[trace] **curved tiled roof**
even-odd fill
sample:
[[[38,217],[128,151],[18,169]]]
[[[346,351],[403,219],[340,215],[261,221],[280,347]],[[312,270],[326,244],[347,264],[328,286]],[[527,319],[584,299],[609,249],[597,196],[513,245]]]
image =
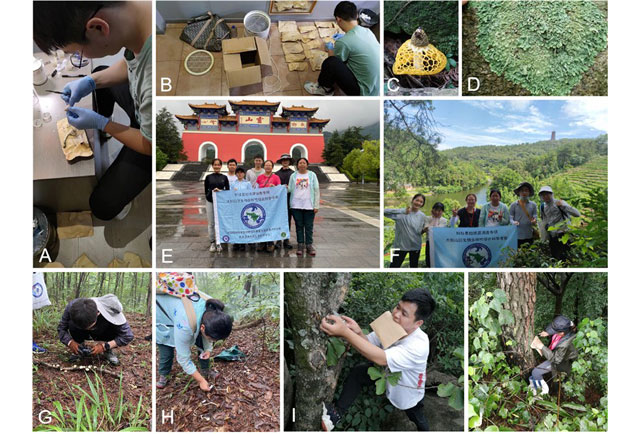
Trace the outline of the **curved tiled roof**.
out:
[[[189,104],[191,103],[187,104],[193,109],[226,109],[226,105],[218,105],[214,103],[194,104]]]

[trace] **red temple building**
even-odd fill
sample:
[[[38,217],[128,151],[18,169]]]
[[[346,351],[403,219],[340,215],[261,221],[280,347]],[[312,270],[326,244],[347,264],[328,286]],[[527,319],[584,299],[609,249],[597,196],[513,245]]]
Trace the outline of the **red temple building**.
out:
[[[241,100],[243,101],[228,101],[232,111],[227,110],[227,105],[209,104],[189,104],[194,113],[190,115],[174,115],[183,125],[182,140],[187,160],[195,162],[213,158],[220,158],[225,162],[232,158],[240,162],[251,162],[254,156],[260,154],[266,159],[275,161],[284,153],[290,153],[294,159],[305,156],[313,165],[323,161],[322,155],[324,144],[323,131],[330,119],[318,119],[314,117],[318,109],[301,106],[282,107],[280,116],[275,116],[281,103],[277,102]]]

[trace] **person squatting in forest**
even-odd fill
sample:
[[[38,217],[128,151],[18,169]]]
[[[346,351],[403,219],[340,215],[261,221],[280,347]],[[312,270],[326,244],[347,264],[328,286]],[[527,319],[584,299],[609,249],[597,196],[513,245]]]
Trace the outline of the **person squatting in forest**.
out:
[[[337,336],[344,339],[363,356],[372,363],[361,364],[351,370],[346,379],[340,396],[335,403],[324,403],[322,425],[324,432],[333,430],[355,400],[364,386],[375,383],[368,374],[368,369],[374,363],[392,373],[401,372],[401,377],[396,385],[386,384],[386,396],[394,407],[404,411],[412,422],[416,424],[418,431],[429,431],[429,426],[423,408],[423,400],[425,392],[425,381],[427,361],[429,353],[429,339],[427,334],[420,329],[436,308],[435,301],[427,289],[420,288],[411,290],[405,293],[392,312],[393,320],[403,328],[408,334],[383,351],[380,339],[374,331],[365,336],[357,322],[346,316],[329,315],[322,320],[321,330],[331,336]]]
[[[570,319],[563,315],[557,315],[553,320],[538,336],[543,337],[551,337],[550,345],[546,346],[538,340],[534,340],[534,345],[539,342],[536,347],[547,360],[534,368],[529,379],[529,387],[535,397],[539,391],[543,396],[549,393],[549,387],[547,383],[543,378],[545,374],[551,373],[554,378],[558,372],[571,372],[572,363],[578,356],[577,350],[573,344],[576,335],[574,323]]]
[[[100,297],[78,298],[70,301],[65,308],[58,326],[58,334],[60,342],[69,348],[72,354],[69,360],[73,362],[78,361],[83,356],[104,354],[108,362],[114,365],[118,365],[119,361],[113,349],[127,345],[133,340],[134,335],[123,313],[123,306],[114,294],[108,294]],[[97,341],[90,350],[84,346],[84,342],[90,339]]]

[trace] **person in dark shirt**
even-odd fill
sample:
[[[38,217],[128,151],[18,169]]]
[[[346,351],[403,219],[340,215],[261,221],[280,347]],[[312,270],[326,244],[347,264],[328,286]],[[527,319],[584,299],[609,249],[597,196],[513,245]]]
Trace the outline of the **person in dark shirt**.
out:
[[[467,204],[467,208],[457,209],[453,209],[453,214],[450,225],[452,228],[455,227],[456,220],[460,221],[459,227],[478,227],[479,223],[481,210],[476,208],[477,196],[472,193],[466,196],[465,200]]]
[[[213,173],[205,177],[204,184],[204,188],[206,200],[205,204],[207,213],[208,223],[208,230],[209,240],[211,244],[209,250],[211,252],[217,251],[219,253],[223,251],[221,244],[216,242],[215,235],[215,216],[213,208],[213,193],[218,191],[229,190],[229,181],[226,175],[221,173],[222,164],[222,160],[217,158],[212,161]]]
[[[288,185],[290,177],[295,172],[290,167],[293,161],[290,154],[283,153],[277,163],[283,166],[277,171],[274,173],[281,179],[281,185]],[[287,192],[287,202],[288,218],[289,228],[291,228],[291,223],[292,215],[290,207],[290,203],[291,193]],[[293,247],[290,243],[289,239],[285,239],[282,243],[279,240],[275,246],[279,248],[282,246],[287,249],[292,249]]]
[[[110,364],[119,365],[119,360],[113,352],[114,348],[125,346],[133,340],[134,335],[122,311],[122,306],[117,297],[111,293],[101,297],[75,299],[69,302],[64,311],[58,326],[58,335],[60,342],[69,348],[72,353],[70,361],[78,361],[81,356],[81,350],[85,341],[90,339],[97,342],[91,349],[91,355],[97,355],[104,354]]]

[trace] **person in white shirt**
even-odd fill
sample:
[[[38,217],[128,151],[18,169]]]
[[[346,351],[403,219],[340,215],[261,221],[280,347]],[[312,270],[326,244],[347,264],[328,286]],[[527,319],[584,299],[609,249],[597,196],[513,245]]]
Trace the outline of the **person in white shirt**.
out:
[[[228,179],[230,184],[238,180],[236,173],[237,166],[237,162],[235,159],[231,159],[227,162],[227,166],[228,172],[226,175]]]
[[[257,188],[257,179],[260,175],[265,173],[265,169],[262,166],[264,162],[264,158],[260,155],[254,156],[254,167],[246,171],[246,179],[251,183],[253,188]]]
[[[405,330],[408,335],[384,350],[375,331],[365,336],[357,322],[346,316],[329,315],[322,320],[321,330],[329,335],[343,338],[364,357],[375,364],[384,367],[391,373],[401,372],[401,376],[397,385],[386,384],[386,396],[394,407],[404,411],[412,422],[416,424],[418,431],[429,431],[429,426],[424,413],[423,404],[427,361],[429,353],[429,338],[420,328],[431,315],[435,308],[435,301],[427,289],[420,288],[411,290],[404,294],[392,312],[393,320]],[[334,403],[324,404],[322,426],[324,431],[331,431],[356,399],[363,387],[374,383],[367,372],[371,364],[363,364],[352,369],[346,379],[339,399]]]

